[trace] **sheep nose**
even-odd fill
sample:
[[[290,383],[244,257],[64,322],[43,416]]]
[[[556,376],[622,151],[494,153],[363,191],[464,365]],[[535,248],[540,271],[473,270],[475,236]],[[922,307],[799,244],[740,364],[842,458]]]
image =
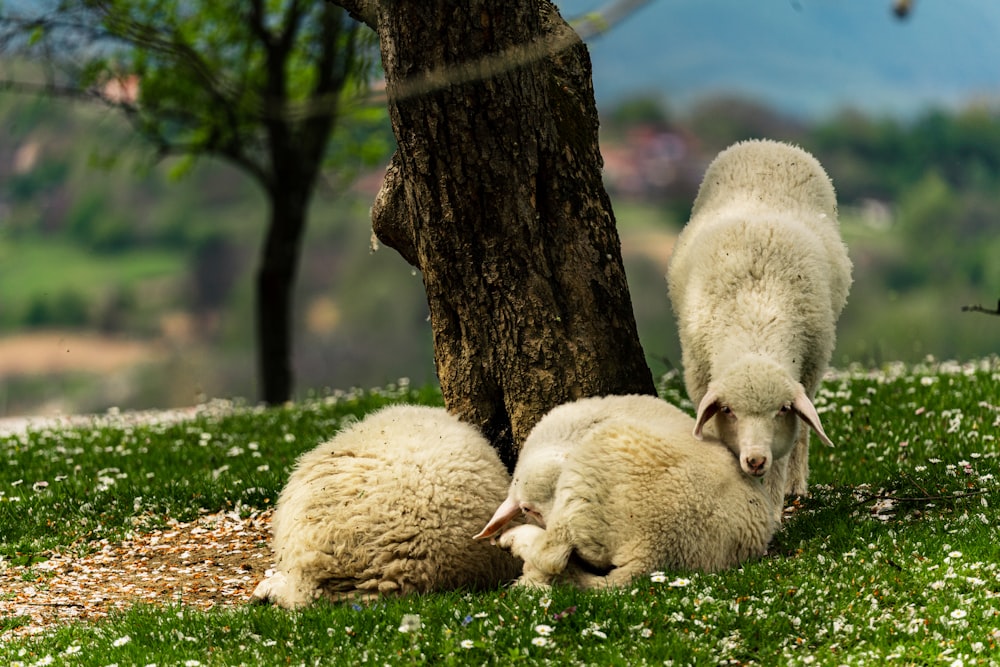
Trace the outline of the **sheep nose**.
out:
[[[766,456],[758,456],[756,457],[749,457],[746,461],[747,472],[754,476],[761,476],[766,472],[767,458]]]

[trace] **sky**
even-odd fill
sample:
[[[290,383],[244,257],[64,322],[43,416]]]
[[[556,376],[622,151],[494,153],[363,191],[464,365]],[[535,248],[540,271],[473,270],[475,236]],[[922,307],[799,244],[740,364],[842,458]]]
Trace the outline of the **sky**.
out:
[[[627,96],[643,93],[661,94],[673,104],[682,107],[703,96],[723,91],[741,93],[796,115],[821,116],[849,107],[885,115],[911,115],[929,106],[959,107],[973,101],[1000,99],[1000,0],[913,0],[913,11],[905,21],[892,15],[892,0],[652,0],[606,33],[588,40],[594,65],[594,82],[599,105],[603,106]],[[556,3],[568,20],[598,9],[614,0],[562,0]]]

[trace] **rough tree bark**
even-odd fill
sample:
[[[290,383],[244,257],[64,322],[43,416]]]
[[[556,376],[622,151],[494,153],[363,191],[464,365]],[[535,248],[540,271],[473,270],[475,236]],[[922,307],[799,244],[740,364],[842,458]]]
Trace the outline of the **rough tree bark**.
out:
[[[447,408],[483,429],[510,468],[529,429],[553,406],[579,397],[616,393],[652,393],[656,391],[639,342],[611,205],[602,182],[597,117],[588,51],[549,2],[536,0],[468,0],[371,0],[339,3],[378,31],[391,119],[398,146],[372,213],[375,234],[422,272],[430,312],[437,372]]]

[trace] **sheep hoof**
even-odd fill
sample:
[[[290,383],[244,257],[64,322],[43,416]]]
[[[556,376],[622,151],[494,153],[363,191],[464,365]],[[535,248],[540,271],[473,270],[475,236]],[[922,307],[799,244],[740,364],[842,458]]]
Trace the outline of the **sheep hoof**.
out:
[[[804,483],[799,484],[792,484],[786,491],[786,497],[803,498],[808,497],[808,486]]]
[[[514,583],[515,587],[535,589],[546,589],[551,588],[551,578],[540,571],[534,568],[530,564],[526,563],[522,575]]]
[[[551,584],[547,582],[533,580],[521,577],[515,581],[515,586],[523,588],[542,590],[551,588]]]
[[[281,590],[285,588],[287,581],[285,575],[280,572],[274,572],[261,581],[255,588],[251,595],[251,603],[261,605],[270,604],[274,602],[279,598]]]

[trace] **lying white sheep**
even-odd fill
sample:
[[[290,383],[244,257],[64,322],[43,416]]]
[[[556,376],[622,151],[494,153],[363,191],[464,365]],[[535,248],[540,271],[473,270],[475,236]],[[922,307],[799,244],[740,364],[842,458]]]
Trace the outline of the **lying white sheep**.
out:
[[[799,418],[814,430],[823,442],[831,445],[812,402],[834,348],[836,322],[845,304],[851,282],[851,264],[839,232],[835,193],[829,178],[815,158],[797,147],[773,141],[749,141],[736,144],[719,154],[706,171],[689,220],[677,240],[667,271],[669,293],[677,319],[687,392],[697,407],[696,436],[713,416],[719,436],[738,456],[746,474],[761,477],[774,467],[766,482],[776,496],[807,492],[809,429],[799,429]]]
[[[654,420],[664,417],[664,401],[654,396],[619,396],[611,395],[588,405],[586,419],[581,419],[573,410],[553,410],[535,425],[521,448],[506,499],[486,526],[475,538],[493,537],[513,518],[523,514],[536,523],[544,526],[544,517],[550,509],[554,498],[555,486],[567,459],[580,440],[599,423],[626,413],[637,419]],[[666,412],[668,418],[673,416],[672,412]]]
[[[749,558],[763,555],[777,525],[770,497],[760,482],[743,475],[733,454],[718,441],[699,442],[692,434],[694,419],[664,401],[646,396],[587,398],[556,407],[541,420],[525,441],[524,449],[545,447],[541,441],[555,423],[565,430],[575,425],[576,441],[552,480],[552,471],[523,466],[519,460],[514,476],[523,478],[523,489],[542,489],[546,498],[523,497],[527,505],[546,507],[541,516],[545,526],[526,524],[505,529],[498,542],[525,561],[521,584],[542,586],[562,581],[587,588],[624,585],[636,576],[659,569],[713,571],[738,565]],[[505,527],[496,514],[482,536],[491,537]],[[533,484],[534,476],[543,476],[543,484]]]
[[[510,478],[498,456],[478,430],[440,408],[400,405],[387,407],[340,431],[334,438],[301,456],[279,498],[272,521],[272,547],[276,557],[276,574],[258,584],[252,598],[295,609],[324,596],[332,600],[461,588],[490,588],[515,579],[520,571],[520,563],[508,553],[470,538],[505,496]]]

